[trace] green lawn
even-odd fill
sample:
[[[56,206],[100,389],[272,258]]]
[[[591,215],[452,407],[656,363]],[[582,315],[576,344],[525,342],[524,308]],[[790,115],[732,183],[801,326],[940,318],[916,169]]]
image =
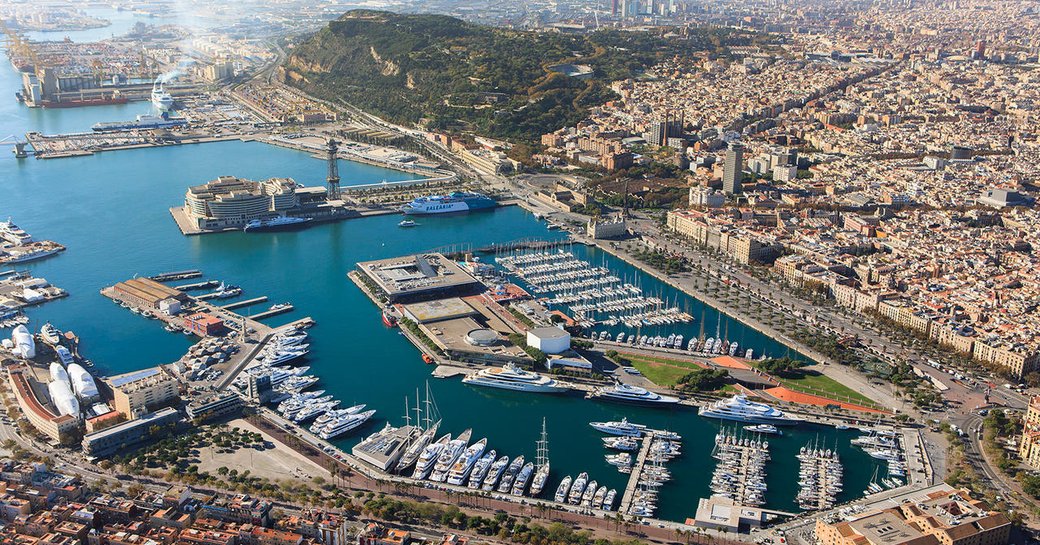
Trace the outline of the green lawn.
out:
[[[674,387],[679,379],[689,373],[689,369],[658,363],[643,361],[636,361],[632,360],[632,366],[638,370],[648,379],[659,386],[670,387]]]
[[[837,400],[874,406],[875,402],[869,398],[840,383],[832,378],[815,371],[798,371],[790,377],[779,377],[783,384],[794,389],[827,397],[831,397]]]
[[[619,356],[633,362],[652,363],[657,363],[681,367],[688,369],[702,369],[704,367],[690,361],[637,354],[620,352]]]

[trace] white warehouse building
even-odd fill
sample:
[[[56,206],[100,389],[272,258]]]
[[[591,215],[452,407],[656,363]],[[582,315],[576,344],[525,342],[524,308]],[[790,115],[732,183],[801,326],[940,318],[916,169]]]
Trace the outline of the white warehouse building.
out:
[[[569,333],[561,328],[553,327],[538,327],[527,332],[527,344],[532,347],[536,348],[547,354],[560,354],[570,349],[571,337]]]

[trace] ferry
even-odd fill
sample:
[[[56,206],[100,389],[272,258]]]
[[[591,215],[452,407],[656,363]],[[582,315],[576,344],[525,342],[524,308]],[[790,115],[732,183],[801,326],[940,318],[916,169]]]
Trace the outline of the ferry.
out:
[[[560,393],[568,391],[569,387],[558,382],[553,379],[535,372],[524,370],[513,364],[507,363],[503,367],[495,369],[483,369],[475,374],[463,378],[462,382],[467,384],[520,391],[546,393]]]
[[[662,406],[673,405],[679,403],[679,399],[675,397],[658,394],[637,386],[630,385],[618,382],[614,386],[607,388],[595,388],[587,397],[593,399],[637,404],[651,406]]]
[[[153,89],[151,95],[151,102],[159,111],[164,112],[168,111],[174,107],[174,100],[171,94],[164,89],[164,83],[158,81],[153,85]]]
[[[424,215],[450,213],[493,208],[497,205],[495,200],[480,193],[464,192],[454,192],[446,196],[438,195],[417,198],[402,207],[400,211],[407,215]]]
[[[302,227],[311,222],[313,218],[309,218],[286,216],[279,216],[269,219],[254,219],[247,222],[243,228],[243,232],[265,232],[287,230]]]
[[[763,403],[749,401],[745,394],[737,394],[731,398],[718,401],[710,405],[700,407],[698,414],[704,417],[758,424],[787,425],[795,425],[801,422],[801,419],[787,415],[781,410]]]

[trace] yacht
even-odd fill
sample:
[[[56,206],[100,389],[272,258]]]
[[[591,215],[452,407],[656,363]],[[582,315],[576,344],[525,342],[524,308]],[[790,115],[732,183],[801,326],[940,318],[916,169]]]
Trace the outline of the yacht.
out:
[[[455,461],[463,454],[467,447],[469,439],[472,433],[472,429],[468,429],[458,437],[448,442],[438,457],[432,473],[430,479],[436,482],[444,482]]]
[[[564,502],[567,498],[568,493],[570,489],[573,479],[572,477],[568,475],[561,482],[556,491],[554,496],[554,500],[558,503]]]
[[[633,437],[605,437],[603,440],[604,446],[611,449],[628,452],[637,450],[639,446],[639,442]]]
[[[531,479],[534,472],[534,462],[527,462],[520,470],[517,475],[512,486],[511,493],[514,496],[523,496],[528,484]]]
[[[731,398],[718,401],[710,405],[702,406],[697,413],[704,417],[743,422],[779,425],[797,425],[802,419],[786,415],[783,411],[763,403],[749,401],[745,394],[737,394]]]
[[[606,493],[602,503],[602,509],[608,511],[613,510],[613,506],[617,495],[616,489],[610,489]]]
[[[297,413],[292,419],[294,423],[300,424],[309,420],[317,417],[335,408],[341,402],[338,400],[331,400],[321,404],[313,404],[309,405]]]
[[[367,406],[364,404],[360,404],[344,409],[336,409],[330,410],[319,416],[311,426],[310,431],[315,434],[319,433],[330,424],[338,419],[361,412]]]
[[[520,391],[547,393],[560,393],[568,391],[570,388],[548,377],[535,372],[524,370],[513,364],[508,363],[500,368],[483,369],[473,375],[465,377],[462,382],[468,384]]]
[[[489,470],[487,475],[481,484],[481,489],[485,491],[490,491],[494,490],[500,478],[508,466],[509,464],[509,456],[503,456],[497,460],[496,460]]]
[[[599,388],[595,389],[588,397],[594,399],[652,406],[660,406],[673,405],[679,402],[678,398],[659,394],[647,390],[643,388],[618,382],[611,387]]]
[[[28,244],[33,241],[32,236],[12,222],[10,216],[7,221],[0,222],[0,238],[16,246],[20,246]]]
[[[451,468],[447,477],[446,482],[452,485],[461,486],[469,475],[472,470],[474,465],[482,456],[487,444],[487,439],[485,438],[470,446],[460,455]]]
[[[437,421],[428,429],[424,432],[413,442],[408,447],[396,465],[396,471],[401,472],[414,464],[425,449],[433,441],[441,421]]]
[[[305,226],[313,220],[314,218],[286,216],[278,216],[268,219],[253,219],[247,222],[243,228],[243,232],[262,232],[281,231],[294,229]]]
[[[595,422],[590,422],[590,426],[601,432],[619,436],[634,437],[641,437],[644,433],[646,429],[645,425],[629,423],[626,417],[619,421]]]
[[[54,346],[60,344],[61,340],[61,332],[54,326],[48,322],[41,327],[41,338],[48,344]]]
[[[550,472],[550,465],[548,461],[546,463],[538,467],[535,473],[531,484],[530,493],[532,497],[538,496],[544,488]]]
[[[580,501],[588,483],[588,473],[583,472],[575,479],[569,493],[567,500],[569,504],[577,505]]]
[[[585,492],[582,496],[581,505],[585,507],[593,507],[593,501],[597,493],[600,489],[597,481],[592,481],[586,488]],[[600,502],[602,501],[602,497],[605,495],[606,491],[604,486],[603,494],[600,497]]]
[[[755,433],[769,434],[776,435],[782,435],[782,431],[775,426],[768,424],[759,424],[755,425],[744,426],[744,430]]]
[[[515,480],[524,464],[524,457],[522,454],[512,461],[503,473],[497,488],[497,491],[501,493],[507,493],[511,492]]]
[[[413,227],[417,225],[418,224],[414,221],[405,219],[398,223],[398,226],[407,228],[408,227]]]
[[[440,454],[444,448],[451,439],[451,434],[449,433],[442,436],[436,441],[425,447],[415,463],[415,468],[412,475],[412,479],[426,479],[432,471]]]
[[[319,437],[325,440],[333,439],[350,431],[357,428],[369,420],[375,414],[376,410],[370,410],[357,414],[347,415],[331,423],[319,433]]]
[[[468,488],[473,489],[478,489],[481,485],[489,472],[496,459],[497,453],[493,448],[491,451],[483,455],[474,465],[468,479]]]

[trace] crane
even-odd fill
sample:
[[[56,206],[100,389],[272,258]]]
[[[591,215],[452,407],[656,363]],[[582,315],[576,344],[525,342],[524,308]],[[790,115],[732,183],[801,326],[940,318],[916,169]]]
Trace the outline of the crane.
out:
[[[0,144],[6,143],[10,142],[14,144],[13,152],[16,158],[22,159],[27,157],[28,153],[25,148],[28,143],[14,135],[10,135],[0,140]]]

